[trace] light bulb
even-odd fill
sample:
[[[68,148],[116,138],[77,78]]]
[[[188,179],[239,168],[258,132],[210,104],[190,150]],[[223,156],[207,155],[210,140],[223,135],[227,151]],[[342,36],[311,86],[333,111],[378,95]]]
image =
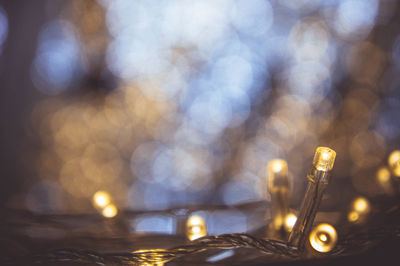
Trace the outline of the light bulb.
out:
[[[296,222],[297,218],[298,217],[294,214],[292,213],[288,213],[290,214],[286,215],[285,220],[285,228],[287,232],[290,232],[293,228]]]
[[[360,214],[365,214],[369,212],[370,210],[370,204],[368,200],[366,198],[362,197],[358,197],[353,201],[352,206],[353,210]]]
[[[203,218],[199,216],[195,215],[188,218],[186,225],[186,230],[187,238],[192,241],[207,235],[207,229],[206,224]]]
[[[331,251],[335,246],[337,241],[337,233],[334,227],[329,224],[325,223],[322,223],[315,227],[311,232],[309,236],[310,245],[317,251],[323,253]]]
[[[111,196],[105,191],[97,191],[93,196],[93,204],[98,208],[103,208],[108,205],[111,201]]]
[[[388,159],[388,163],[389,167],[394,175],[398,177],[400,177],[400,150],[395,150],[389,155]]]
[[[287,162],[284,160],[278,159],[274,159],[268,163],[268,174],[267,172],[268,180],[268,188],[270,192],[273,192],[277,190],[284,189],[288,189],[288,171]]]
[[[376,178],[378,182],[384,191],[389,194],[394,194],[394,189],[390,171],[386,166],[379,168],[377,172],[376,173]]]
[[[110,205],[105,206],[102,211],[103,212],[101,212],[104,217],[109,218],[115,217],[117,215],[118,211],[117,207],[113,204],[108,204]]]
[[[271,212],[272,220],[271,229],[277,234],[281,234],[283,238],[285,232],[285,218],[288,213],[289,207],[289,192],[288,173],[287,162],[283,160],[279,159],[274,159],[268,163],[267,171],[268,185],[268,190],[270,194],[271,198]]]
[[[316,169],[320,171],[328,171],[332,170],[334,163],[336,155],[336,152],[329,148],[325,147],[318,147],[316,150],[313,161],[313,164]]]
[[[350,209],[347,217],[348,221],[354,223],[361,223],[365,221],[368,213],[370,212],[370,204],[369,202],[366,198],[362,197],[357,197],[352,201],[350,205]]]
[[[380,168],[379,168],[376,174],[376,177],[380,184],[382,185],[388,183],[390,179],[390,172],[388,168],[386,167],[382,167]]]
[[[295,246],[301,251],[303,251],[307,237],[311,229],[324,192],[330,180],[330,175],[336,156],[336,152],[329,148],[325,147],[318,147],[315,153],[311,169],[307,176],[308,180],[309,180],[305,196],[303,200],[297,220],[289,236],[288,241],[290,245]]]
[[[355,222],[359,220],[359,216],[360,216],[358,212],[354,211],[350,211],[347,218],[348,218],[348,221],[353,222]]]

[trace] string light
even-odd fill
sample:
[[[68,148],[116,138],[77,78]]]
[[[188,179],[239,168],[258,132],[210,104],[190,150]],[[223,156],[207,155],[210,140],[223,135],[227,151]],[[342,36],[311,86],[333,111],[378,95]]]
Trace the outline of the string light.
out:
[[[398,177],[400,177],[400,150],[395,150],[389,155],[388,159],[388,163],[389,167],[394,175]]]
[[[109,218],[115,217],[117,215],[118,211],[117,207],[113,204],[110,204],[108,205],[102,209],[102,212],[101,212],[104,217]]]
[[[318,147],[315,154],[313,162],[313,166],[319,171],[323,171],[324,172],[332,170],[336,154],[335,151],[325,147]]]
[[[377,170],[376,174],[376,178],[378,182],[386,193],[391,194],[395,193],[394,192],[392,183],[390,170],[385,166],[382,167]]]
[[[337,233],[335,229],[332,225],[325,223],[321,223],[313,229],[310,233],[309,238],[310,244],[312,248],[319,252],[324,253],[331,251],[335,246],[337,241]]]
[[[203,218],[199,216],[195,215],[193,216],[192,216],[187,220],[186,227],[187,238],[192,241],[207,235],[207,229],[206,224]]]
[[[115,217],[117,215],[118,211],[117,207],[112,203],[112,198],[110,194],[108,192],[104,191],[97,191],[93,196],[92,200],[93,202],[94,207],[96,207],[104,217],[109,218]]]
[[[308,5],[301,1],[275,6],[275,1],[256,1],[262,4],[252,4],[250,8],[237,4],[222,4],[207,4],[178,7],[175,3],[162,6],[156,13],[166,14],[153,29],[147,15],[159,7],[148,4],[140,6],[139,29],[130,27],[132,13],[128,5],[120,5],[126,12],[112,4],[104,4],[84,9],[99,10],[95,13],[83,11],[76,22],[70,18],[68,31],[74,32],[74,26],[80,36],[58,39],[52,38],[55,27],[51,28],[47,44],[38,45],[37,57],[42,54],[54,56],[37,62],[67,61],[58,67],[45,64],[45,69],[65,80],[73,87],[78,83],[71,79],[81,76],[79,54],[91,59],[84,67],[98,86],[96,69],[108,68],[112,73],[110,80],[102,74],[100,81],[112,84],[123,84],[131,90],[141,90],[147,99],[139,102],[138,97],[116,97],[116,103],[102,105],[103,95],[90,104],[91,114],[82,120],[98,120],[94,126],[76,122],[76,117],[84,112],[68,112],[73,120],[49,118],[52,130],[43,141],[50,155],[56,154],[63,161],[60,169],[73,158],[82,156],[72,168],[78,171],[50,171],[62,172],[63,188],[76,198],[90,197],[93,190],[85,185],[104,186],[125,182],[133,183],[126,198],[128,189],[112,189],[119,192],[119,199],[127,198],[127,203],[134,203],[135,208],[152,207],[160,202],[170,204],[200,201],[209,188],[215,189],[215,200],[219,200],[227,173],[257,175],[259,166],[254,159],[266,150],[271,154],[290,150],[293,157],[299,158],[301,151],[323,135],[351,154],[345,161],[355,161],[355,167],[343,171],[344,175],[359,172],[363,175],[365,164],[374,168],[381,157],[374,140],[395,139],[397,103],[388,95],[377,93],[371,84],[380,84],[381,73],[387,73],[383,66],[399,63],[397,39],[392,52],[382,50],[364,38],[380,18],[390,16],[382,16],[382,10],[387,12],[387,5],[381,6],[379,1],[343,1],[330,5],[332,16],[325,17],[326,5]],[[272,200],[272,224],[277,231],[293,231],[288,242],[299,247],[307,238],[333,167],[335,156],[328,148],[318,148],[308,178],[309,182],[299,217],[289,213],[288,202],[287,165],[277,161],[269,167],[268,185]],[[272,70],[274,61],[287,65],[288,71],[264,76],[263,65],[251,60],[258,52],[257,45],[265,46],[267,40],[272,56],[262,53]],[[381,168],[375,177],[384,188],[390,185],[390,172],[400,177],[400,151],[394,151],[388,158],[389,168]],[[113,217],[119,213],[108,192],[100,191],[93,195],[93,205],[106,217]],[[121,154],[121,159],[97,158],[98,152],[88,152],[93,138],[97,142],[110,142],[110,147],[119,147],[115,154]],[[352,86],[368,93],[354,93],[357,89],[350,88],[344,93],[329,85],[342,82],[333,69],[344,61],[348,79],[354,81]],[[372,210],[367,199],[359,198],[354,201],[348,214],[349,221],[358,221]],[[207,15],[205,20],[189,21],[183,32],[173,30],[176,18],[192,9]],[[233,180],[231,194],[242,193],[240,200],[246,200],[259,192],[250,179],[247,183]],[[270,18],[283,18],[288,11],[284,8],[312,11],[313,17],[298,16],[286,23],[273,23]],[[203,227],[188,219],[185,212],[182,228],[188,223],[188,234],[198,235],[204,230],[207,235],[206,222],[200,217]],[[264,85],[269,88],[269,78],[274,81],[273,86],[288,88],[266,96],[253,89]],[[140,152],[139,160],[130,155],[142,140],[151,140],[151,152]],[[247,129],[233,133],[235,145],[227,148],[221,136],[230,138],[232,134],[220,134],[230,128]],[[61,42],[72,48],[73,53],[59,53],[60,45],[54,50],[44,49]],[[265,113],[264,108],[253,108],[257,97],[273,103]],[[279,37],[270,42],[268,32],[290,32],[289,38]],[[204,176],[222,177],[207,183],[203,178],[194,178],[197,172],[204,172]],[[346,51],[346,60],[336,60],[333,52],[339,49]],[[330,240],[329,235],[324,232],[315,236],[318,241],[325,243]],[[150,31],[156,36],[167,36],[165,44],[156,38],[141,35]],[[216,83],[216,93],[204,93],[203,88]],[[249,217],[244,213],[246,229],[254,228]],[[298,98],[290,104],[282,104],[281,98]],[[130,43],[132,33],[139,40],[134,48]],[[34,63],[38,73],[35,83],[41,83],[39,69],[40,64]],[[248,144],[254,139],[259,150],[251,150]],[[233,10],[228,17],[214,10]],[[301,169],[303,160],[297,159],[293,168]],[[67,55],[66,60],[51,60],[59,54]],[[373,132],[368,125],[375,117],[377,122]],[[181,142],[188,135],[193,136],[193,143]],[[206,148],[217,143],[217,150],[209,152]],[[218,55],[211,46],[224,47]],[[370,64],[363,64],[366,54],[370,54]],[[189,147],[187,152],[177,155],[181,147]],[[373,10],[360,16],[356,10]],[[212,123],[206,123],[208,116],[217,117]],[[205,74],[193,75],[198,69],[204,69]],[[185,158],[195,154],[186,164],[180,158]],[[238,48],[254,47],[234,54]],[[384,107],[372,112],[370,106]],[[82,175],[87,179],[86,184],[79,180]],[[210,38],[200,37],[205,30]],[[147,49],[153,53],[148,61]],[[209,99],[217,99],[214,104],[209,104]],[[247,123],[239,128],[241,119]],[[148,112],[160,106],[158,112]],[[218,162],[224,162],[222,172]],[[155,172],[167,172],[158,177]],[[333,126],[334,132],[325,135]],[[147,165],[139,170],[136,165]],[[356,187],[357,191],[370,192]],[[246,159],[242,166],[239,159]],[[72,101],[67,98],[66,107]],[[245,125],[253,125],[249,131]],[[165,137],[164,131],[172,133]],[[160,223],[152,221],[149,226]],[[243,144],[236,140],[247,140]],[[280,49],[287,46],[294,49]],[[364,188],[371,185],[365,182]],[[104,154],[109,155],[108,148]]]
[[[362,197],[357,197],[353,202],[352,204],[353,210],[359,213],[360,214],[365,214],[369,212],[370,210],[370,206],[369,202],[366,198]]]
[[[291,232],[297,220],[297,216],[295,214],[291,213],[287,214],[289,215],[286,215],[284,224],[285,228],[285,229],[287,232]]]
[[[299,216],[289,236],[288,241],[290,245],[295,246],[301,251],[304,249],[306,239],[311,229],[314,220],[324,192],[330,180],[330,175],[336,156],[336,152],[329,148],[325,147],[318,147],[315,153],[311,169],[307,177],[309,181],[305,196],[302,203]]]
[[[276,159],[269,162],[268,167],[267,173],[268,179],[268,190],[271,196],[272,208],[271,207],[273,223],[272,224],[273,230],[279,234],[283,234],[285,231],[285,219],[288,213],[289,207],[289,196],[288,171],[287,162],[280,159]]]
[[[390,179],[390,172],[388,168],[386,167],[383,167],[379,168],[376,174],[377,180],[378,178],[379,183],[384,184],[386,184]]]
[[[368,200],[366,198],[362,197],[358,197],[354,199],[350,205],[350,209],[347,218],[349,222],[356,223],[362,222],[366,219],[367,215],[370,211],[370,204]]]
[[[348,218],[348,221],[352,222],[356,222],[359,218],[360,217],[358,213],[359,212],[354,211],[350,211],[347,218]]]
[[[97,208],[101,208],[101,209],[108,205],[111,201],[111,196],[105,191],[97,191],[93,196],[93,203]]]

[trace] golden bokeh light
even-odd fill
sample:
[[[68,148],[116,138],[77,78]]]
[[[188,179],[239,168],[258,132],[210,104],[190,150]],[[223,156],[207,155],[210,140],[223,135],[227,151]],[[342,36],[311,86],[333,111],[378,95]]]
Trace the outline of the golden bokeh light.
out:
[[[274,159],[268,163],[268,171],[267,175],[268,179],[268,187],[271,192],[277,189],[288,189],[288,170],[287,163],[285,160],[279,159]]]
[[[106,207],[111,201],[111,197],[109,193],[105,191],[97,191],[93,196],[93,205],[94,203],[95,207],[102,208]]]
[[[81,158],[80,165],[84,174],[88,179],[93,180],[112,180],[118,177],[121,171],[122,165],[118,151],[109,143],[103,142],[98,143],[90,144],[85,150]]]
[[[360,216],[358,212],[354,211],[350,211],[348,214],[347,218],[349,222],[354,222],[358,221]]]
[[[388,158],[388,163],[389,167],[394,175],[398,177],[400,177],[400,150],[396,150],[392,152],[391,153]]]
[[[337,233],[335,229],[332,225],[326,223],[322,223],[314,227],[309,236],[309,240],[312,248],[319,252],[324,253],[331,251],[335,246],[338,238]]]
[[[357,167],[359,169],[370,167],[378,166],[382,160],[386,150],[385,142],[381,135],[377,132],[366,129],[353,137],[351,143],[349,147],[349,151],[353,162],[353,167]]]
[[[352,223],[362,223],[366,221],[368,213],[370,212],[370,204],[368,200],[364,197],[356,197],[352,202],[350,206],[350,209],[347,215],[347,220]]]
[[[380,184],[386,184],[390,179],[390,172],[388,168],[386,167],[383,167],[379,168],[376,174],[377,179]]]
[[[370,210],[370,204],[368,200],[366,198],[362,197],[358,197],[353,201],[352,206],[353,210],[359,213],[360,214],[365,214],[369,212]]]
[[[187,238],[192,241],[207,235],[207,227],[204,219],[200,216],[195,215],[190,217],[187,221],[186,226],[186,230]]]
[[[393,195],[395,191],[394,187],[393,186],[394,182],[392,182],[392,178],[391,173],[388,167],[384,166],[380,168],[379,168],[377,172],[376,173],[376,177],[377,181],[382,189],[383,189],[384,193],[386,193],[390,195]]]
[[[352,183],[341,187],[345,196],[354,191],[372,198],[372,192],[382,193],[382,186],[373,186],[378,182],[387,189],[394,175],[400,176],[400,151],[394,151],[389,157],[389,168],[379,170],[375,176],[365,172],[380,166],[386,153],[388,130],[398,127],[390,125],[392,114],[380,105],[391,97],[390,86],[376,86],[390,54],[371,40],[357,39],[343,43],[334,22],[327,18],[325,12],[307,12],[307,16],[295,16],[286,23],[255,23],[265,19],[260,15],[280,20],[287,15],[282,6],[289,5],[300,7],[304,4],[285,3],[276,8],[276,1],[257,1],[248,8],[270,10],[247,16],[246,9],[234,1],[208,1],[201,12],[210,12],[210,18],[188,24],[183,30],[174,26],[177,17],[184,16],[193,5],[153,5],[149,3],[140,6],[141,16],[135,16],[138,27],[132,27],[129,14],[136,12],[134,7],[93,1],[88,5],[73,1],[71,11],[62,13],[62,26],[55,27],[64,34],[38,38],[37,60],[43,57],[50,74],[58,74],[48,80],[66,79],[57,91],[50,86],[47,100],[34,103],[30,125],[34,132],[32,139],[38,149],[31,163],[40,179],[55,179],[66,193],[65,211],[78,209],[77,204],[88,210],[94,206],[100,211],[112,213],[110,205],[118,202],[118,208],[156,209],[183,206],[187,203],[212,203],[203,197],[212,189],[216,201],[231,205],[265,199],[265,195],[274,199],[274,222],[280,231],[291,231],[297,217],[289,212],[289,198],[299,199],[301,190],[297,180],[288,180],[289,174],[300,175],[307,163],[307,153],[319,145],[332,145],[336,150],[318,146],[313,161],[313,173],[329,178],[337,152],[340,156],[336,174],[343,182],[347,176]],[[346,212],[354,221],[361,220],[370,207],[360,203]],[[50,51],[58,37],[71,48],[71,58],[62,58],[69,53]],[[155,10],[166,18],[148,24]],[[343,27],[352,24],[351,10],[347,10]],[[352,78],[347,87],[340,90],[341,77]],[[260,53],[256,46],[267,44],[269,52]],[[132,33],[139,40],[133,46],[129,43]],[[201,234],[201,227],[192,227],[193,234]],[[270,161],[265,175],[265,162],[273,158],[285,158]],[[342,194],[332,193],[329,198],[336,200]],[[228,15],[212,10],[233,10]],[[378,91],[378,87],[387,87],[388,94]],[[200,38],[204,29],[211,38]],[[120,12],[120,8],[132,8],[131,12]],[[66,65],[53,68],[51,62]],[[269,71],[276,68],[275,63],[284,71]],[[149,143],[151,149],[140,149]],[[40,36],[47,36],[45,27]],[[266,28],[259,32],[258,25]],[[32,70],[40,67],[34,63]],[[363,177],[354,181],[356,175]]]
[[[278,173],[282,171],[284,163],[283,164],[282,160],[275,160],[271,165],[272,170],[274,173]]]
[[[297,216],[295,214],[291,213],[287,214],[289,215],[286,215],[284,223],[285,228],[287,232],[290,232],[293,228],[297,220]]]
[[[118,212],[118,211],[117,207],[113,204],[109,204],[103,208],[102,212],[101,212],[104,217],[108,218],[112,218],[116,216]]]

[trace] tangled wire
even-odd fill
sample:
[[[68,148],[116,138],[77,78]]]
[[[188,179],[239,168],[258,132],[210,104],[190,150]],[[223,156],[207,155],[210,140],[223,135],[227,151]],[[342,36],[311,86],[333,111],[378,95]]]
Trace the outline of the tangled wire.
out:
[[[71,236],[73,240],[60,248],[51,250],[48,245],[43,245],[43,236],[35,237],[30,244],[29,248],[36,245],[40,247],[31,249],[23,255],[9,254],[0,258],[0,265],[162,265],[184,259],[189,259],[193,256],[206,260],[210,254],[218,254],[226,250],[236,250],[244,249],[248,252],[253,251],[269,261],[301,259],[305,254],[295,248],[282,241],[257,237],[253,234],[237,233],[203,237],[185,244],[166,249],[138,249],[146,246],[143,239],[131,233],[129,237],[124,231],[116,237],[108,237],[101,232],[97,232],[94,238],[87,237],[88,230],[100,225],[104,227],[104,221],[95,215],[40,215],[27,212],[21,212],[13,215],[7,215],[8,219],[0,222],[3,239],[8,235],[9,239],[13,239],[22,243],[26,241],[26,229],[33,226],[35,230],[39,228],[54,229],[61,228],[65,231],[74,231],[78,233]],[[339,234],[339,240],[335,247],[327,256],[338,256],[359,253],[389,237],[400,237],[400,226],[395,224],[391,226],[364,227],[362,231]],[[65,235],[60,238],[55,238],[48,242],[52,248],[54,243],[65,241]],[[170,240],[169,244],[177,243],[173,236],[161,236],[161,238]],[[119,220],[128,220],[140,214],[127,214]],[[97,248],[93,247],[93,243],[98,243],[102,245],[101,251]],[[158,239],[152,238],[148,246],[157,243]],[[114,223],[112,227],[119,228],[122,224]],[[122,252],[115,252],[111,250],[129,250]],[[2,246],[9,245],[6,239]],[[73,246],[78,248],[63,248]]]
[[[237,233],[233,234],[226,234],[215,236],[207,236],[196,240],[187,245],[177,247],[169,249],[160,249],[140,250],[129,253],[107,253],[103,254],[92,251],[75,249],[63,249],[42,253],[38,253],[16,258],[9,258],[3,262],[6,265],[24,265],[28,264],[33,265],[104,265],[161,265],[172,260],[213,249],[220,250],[240,248],[252,248],[267,255],[274,258],[291,259],[295,259],[301,256],[296,247],[292,247],[281,241],[260,239],[244,233]],[[390,235],[400,237],[400,226],[392,230],[382,229],[376,229],[372,231],[357,234],[353,234],[341,239],[337,246],[330,254],[333,256],[350,254],[355,250],[368,247],[373,243]]]

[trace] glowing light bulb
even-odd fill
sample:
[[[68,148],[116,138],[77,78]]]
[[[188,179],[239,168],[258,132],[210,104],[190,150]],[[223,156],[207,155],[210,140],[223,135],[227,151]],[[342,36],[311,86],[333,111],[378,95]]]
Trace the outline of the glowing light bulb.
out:
[[[288,213],[290,214],[286,215],[285,220],[285,228],[287,232],[290,232],[293,228],[296,222],[297,218],[298,217],[294,214],[292,213]]]
[[[386,167],[380,167],[376,173],[376,178],[378,182],[384,191],[389,194],[394,194],[395,192],[393,187],[393,183],[392,183],[390,170]]]
[[[365,221],[367,217],[367,215],[370,211],[370,204],[368,200],[366,198],[362,197],[356,197],[352,202],[350,206],[350,209],[347,218],[349,222],[356,223],[361,223]]]
[[[268,163],[268,174],[267,172],[268,180],[268,187],[270,192],[273,191],[281,189],[288,189],[288,176],[287,178],[288,171],[287,162],[283,160],[279,159],[274,159]]]
[[[394,175],[400,177],[400,150],[395,150],[389,155],[388,159],[388,163],[389,167]]]
[[[334,163],[336,155],[336,152],[329,148],[325,147],[318,147],[315,153],[313,161],[313,164],[316,169],[320,171],[328,171],[332,170]]]
[[[267,171],[268,185],[268,191],[271,196],[271,215],[272,219],[271,228],[274,232],[275,231],[274,235],[284,237],[285,231],[285,218],[288,213],[289,207],[289,194],[288,171],[287,162],[281,159],[274,159],[268,163]]]
[[[319,239],[323,242],[326,242],[328,240],[328,236],[326,234],[322,233],[319,235]]]
[[[326,147],[318,147],[315,153],[311,169],[307,176],[308,180],[309,180],[305,196],[301,206],[298,218],[289,236],[288,241],[290,245],[295,246],[301,251],[303,252],[307,236],[308,236],[312,226],[318,209],[324,192],[330,180],[330,175],[336,156],[336,152]]]
[[[369,202],[366,198],[362,197],[359,197],[355,199],[352,204],[353,208],[353,210],[360,214],[365,214],[369,212],[370,210],[370,206]]]
[[[309,236],[309,240],[311,245],[316,251],[324,253],[327,252],[331,251],[335,246],[337,241],[337,233],[334,227],[329,224],[325,223],[322,223],[315,227],[311,232]]]
[[[381,184],[387,183],[390,179],[390,172],[388,168],[386,167],[382,167],[377,171],[376,176],[378,180]]]
[[[354,211],[350,211],[347,218],[349,219],[347,220],[351,222],[355,222],[359,219],[359,215],[358,212]]]
[[[187,220],[186,227],[187,238],[192,241],[207,235],[207,229],[206,224],[203,218],[199,216],[195,215],[193,216],[192,216]]]
[[[102,211],[103,212],[101,212],[104,217],[109,218],[115,217],[117,215],[118,211],[117,207],[113,204],[108,204],[110,205],[105,206]]]
[[[96,206],[94,207],[103,208],[109,204],[111,200],[111,196],[105,191],[97,191],[93,196],[93,204]]]

